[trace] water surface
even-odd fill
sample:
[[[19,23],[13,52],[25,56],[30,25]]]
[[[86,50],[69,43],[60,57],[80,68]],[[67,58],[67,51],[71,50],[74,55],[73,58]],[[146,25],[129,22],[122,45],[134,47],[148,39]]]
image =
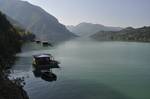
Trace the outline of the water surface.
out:
[[[121,42],[106,42],[84,41],[79,41],[75,40],[73,41],[69,41],[61,44],[53,48],[49,47],[48,48],[44,48],[39,45],[35,44],[28,44],[23,47],[23,52],[17,55],[19,58],[13,68],[13,76],[18,77],[24,76],[26,84],[24,88],[27,92],[30,98],[31,99],[90,99],[150,99],[150,52],[150,44],[148,43]],[[55,58],[57,60],[61,62],[61,69],[54,69],[53,72],[57,76],[57,80],[49,82],[44,80],[40,77],[35,77],[33,73],[32,62],[32,55],[39,53],[51,53]]]

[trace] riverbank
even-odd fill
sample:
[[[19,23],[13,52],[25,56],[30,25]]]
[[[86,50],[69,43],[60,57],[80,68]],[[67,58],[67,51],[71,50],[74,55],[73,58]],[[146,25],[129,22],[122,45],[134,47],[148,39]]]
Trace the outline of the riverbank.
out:
[[[0,99],[29,99],[29,98],[27,94],[23,89],[21,86],[19,86],[11,81],[12,80],[6,79],[2,79],[1,77],[0,82]]]

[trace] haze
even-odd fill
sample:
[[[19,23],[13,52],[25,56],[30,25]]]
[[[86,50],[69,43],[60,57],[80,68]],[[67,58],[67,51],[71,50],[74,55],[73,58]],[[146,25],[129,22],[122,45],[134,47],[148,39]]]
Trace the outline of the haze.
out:
[[[62,23],[66,25],[75,25],[81,22],[88,22],[101,24],[111,26],[117,26],[126,27],[130,26],[137,27],[146,26],[150,25],[150,15],[149,11],[150,7],[150,0],[26,0],[24,1],[28,1],[33,4],[41,7],[47,11],[49,13],[53,15]]]

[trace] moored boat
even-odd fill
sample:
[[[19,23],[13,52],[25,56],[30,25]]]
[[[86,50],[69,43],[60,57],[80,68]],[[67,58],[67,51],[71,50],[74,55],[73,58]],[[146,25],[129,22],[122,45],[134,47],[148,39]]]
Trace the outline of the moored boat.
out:
[[[53,72],[48,70],[44,71],[35,69],[34,68],[33,73],[36,78],[41,78],[42,80],[49,81],[50,82],[58,80],[57,79],[57,75],[53,73],[51,73]]]
[[[34,41],[38,44],[42,42],[39,40]]]
[[[47,41],[43,41],[42,44],[44,46],[52,46],[52,44]]]
[[[35,68],[38,69],[42,70],[45,69],[58,68],[59,68],[59,62],[55,60],[53,56],[50,54],[37,54],[39,55],[34,55],[33,58],[33,63],[32,63]]]

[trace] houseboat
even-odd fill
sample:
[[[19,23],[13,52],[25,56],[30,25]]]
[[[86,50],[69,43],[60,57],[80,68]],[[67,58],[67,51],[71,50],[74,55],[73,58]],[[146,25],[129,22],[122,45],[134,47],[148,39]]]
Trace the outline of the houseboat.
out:
[[[41,70],[50,69],[55,68],[59,68],[59,62],[55,60],[53,56],[50,54],[37,54],[39,55],[34,55],[33,58],[33,63],[32,63],[34,68]]]

